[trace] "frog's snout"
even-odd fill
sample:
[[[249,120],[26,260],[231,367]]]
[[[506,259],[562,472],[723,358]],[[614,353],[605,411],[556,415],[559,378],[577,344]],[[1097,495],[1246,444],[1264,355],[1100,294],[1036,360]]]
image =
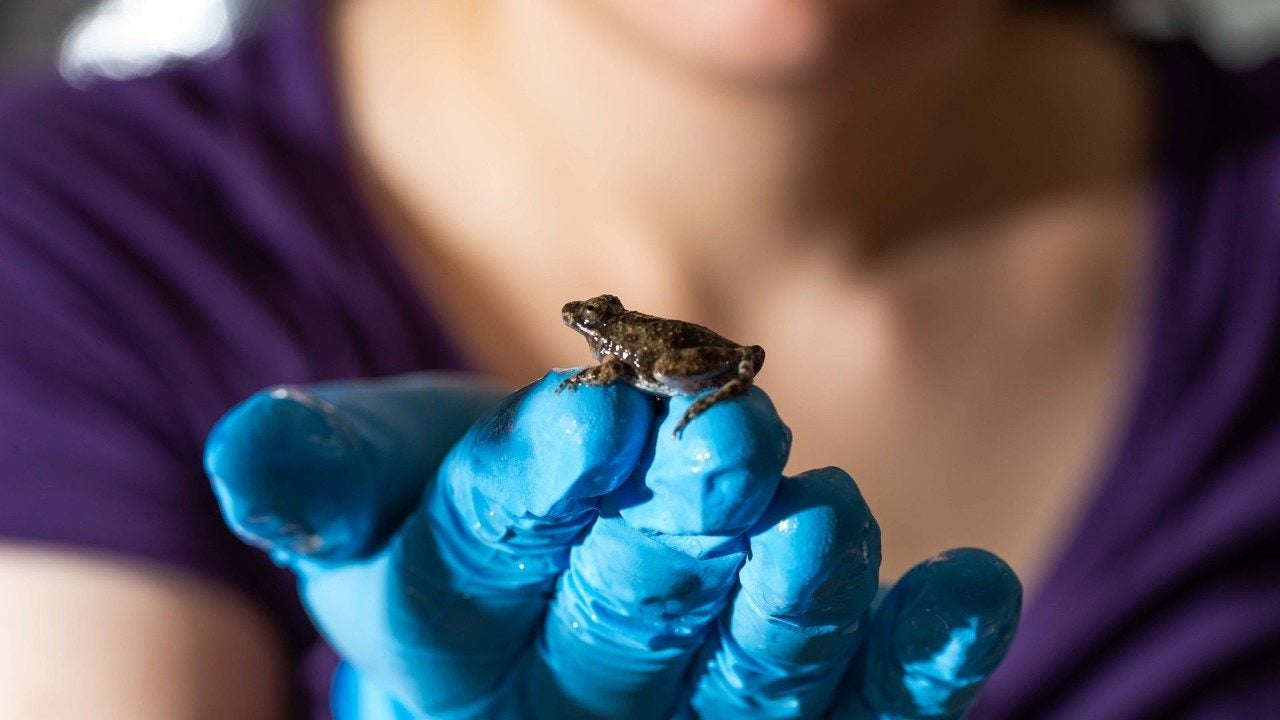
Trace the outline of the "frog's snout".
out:
[[[565,325],[572,327],[575,325],[575,321],[578,314],[578,310],[581,303],[580,301],[572,301],[565,304],[562,309],[562,319]]]

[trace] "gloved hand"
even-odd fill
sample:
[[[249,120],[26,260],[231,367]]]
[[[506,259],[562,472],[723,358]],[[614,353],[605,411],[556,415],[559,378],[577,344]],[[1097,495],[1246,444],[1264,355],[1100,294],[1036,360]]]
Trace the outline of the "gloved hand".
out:
[[[880,560],[879,529],[850,477],[834,467],[782,478],[791,436],[762,390],[712,407],[676,438],[671,431],[692,398],[657,400],[621,383],[554,393],[567,372],[555,372],[506,398],[454,375],[429,374],[263,391],[233,409],[214,427],[204,458],[227,524],[296,573],[310,616],[345,662],[334,681],[334,708],[338,720],[400,718],[792,718],[955,718],[962,714],[1010,645],[1020,609],[1020,584],[1005,563],[981,550],[951,550],[914,568],[872,609]]]

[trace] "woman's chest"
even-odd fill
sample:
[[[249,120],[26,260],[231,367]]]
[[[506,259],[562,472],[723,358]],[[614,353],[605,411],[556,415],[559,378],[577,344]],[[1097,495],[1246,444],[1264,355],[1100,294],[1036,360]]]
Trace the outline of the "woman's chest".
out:
[[[925,556],[959,545],[985,546],[1002,555],[1025,576],[1034,577],[1078,504],[1089,494],[1128,404],[1135,369],[1144,248],[1120,214],[1108,234],[1052,242],[1036,237],[1010,240],[988,257],[941,259],[938,264],[881,292],[862,293],[822,311],[821,290],[798,288],[775,304],[776,317],[761,325],[763,337],[752,338],[768,349],[768,364],[759,379],[795,433],[790,471],[837,464],[853,474],[882,526],[886,576],[895,576]]]

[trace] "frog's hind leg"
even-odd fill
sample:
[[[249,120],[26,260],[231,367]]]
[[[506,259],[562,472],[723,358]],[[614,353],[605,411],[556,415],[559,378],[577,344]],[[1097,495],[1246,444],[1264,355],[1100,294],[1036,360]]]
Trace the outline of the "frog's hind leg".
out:
[[[699,398],[688,408],[672,433],[678,437],[690,421],[718,403],[745,394],[753,383],[755,375],[763,365],[764,351],[759,345],[746,347],[716,349],[722,351],[713,354],[722,356],[727,362],[719,365],[715,374],[721,374],[732,369],[736,363],[736,374],[710,394]],[[713,353],[704,353],[704,358]]]
[[[599,365],[585,368],[561,382],[556,389],[557,394],[567,388],[575,390],[580,385],[606,385],[618,379],[632,378],[633,372],[631,368],[614,355],[608,354],[601,361]]]

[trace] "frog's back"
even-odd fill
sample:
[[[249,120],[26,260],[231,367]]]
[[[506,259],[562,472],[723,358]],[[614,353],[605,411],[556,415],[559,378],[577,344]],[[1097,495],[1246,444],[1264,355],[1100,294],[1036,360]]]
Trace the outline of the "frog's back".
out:
[[[732,341],[703,326],[694,323],[668,319],[636,312],[629,310],[627,321],[616,325],[613,339],[621,344],[637,348],[644,347],[665,350],[674,350],[707,347],[739,347],[738,343]]]

